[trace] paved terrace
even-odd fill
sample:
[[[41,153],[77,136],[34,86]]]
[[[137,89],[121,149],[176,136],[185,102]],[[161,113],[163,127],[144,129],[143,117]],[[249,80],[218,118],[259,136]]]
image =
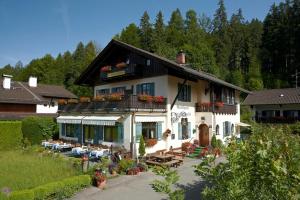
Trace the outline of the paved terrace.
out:
[[[107,181],[106,189],[102,190],[95,187],[90,187],[80,192],[70,200],[100,200],[117,200],[122,199],[127,200],[160,200],[167,199],[167,196],[163,194],[155,192],[152,188],[150,184],[156,179],[161,179],[161,177],[156,175],[150,171],[148,171],[136,176],[128,176],[124,175]],[[194,171],[192,166],[198,164],[202,161],[199,159],[194,159],[186,158],[183,165],[177,168],[180,178],[178,182],[178,187],[184,188],[186,191],[186,199],[191,200],[199,200],[201,191],[204,187],[205,183],[200,176],[195,175]],[[224,160],[222,157],[217,160],[219,162]]]

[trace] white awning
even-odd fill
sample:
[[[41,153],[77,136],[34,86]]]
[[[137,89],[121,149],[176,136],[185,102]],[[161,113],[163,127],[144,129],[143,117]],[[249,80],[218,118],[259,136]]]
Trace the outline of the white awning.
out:
[[[135,118],[135,122],[163,122],[165,121],[165,117],[161,116],[136,116]]]
[[[61,123],[74,124],[81,124],[81,122],[84,117],[85,116],[59,116],[57,119],[57,123]]]
[[[238,122],[234,124],[237,126],[246,127],[250,127],[251,125],[241,122]]]
[[[82,124],[89,125],[97,125],[110,126],[114,126],[117,120],[118,121],[120,118],[120,116],[87,116],[82,119]]]

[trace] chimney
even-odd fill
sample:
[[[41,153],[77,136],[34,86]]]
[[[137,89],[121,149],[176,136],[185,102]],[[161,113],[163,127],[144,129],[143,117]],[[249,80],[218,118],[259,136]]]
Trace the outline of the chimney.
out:
[[[9,75],[2,74],[4,75],[2,75],[3,79],[3,88],[6,89],[10,89],[11,87],[11,80],[13,76]]]
[[[30,76],[29,79],[28,83],[29,87],[37,87],[37,77]]]
[[[181,51],[179,51],[176,57],[176,62],[179,64],[185,64],[185,54],[182,49]]]

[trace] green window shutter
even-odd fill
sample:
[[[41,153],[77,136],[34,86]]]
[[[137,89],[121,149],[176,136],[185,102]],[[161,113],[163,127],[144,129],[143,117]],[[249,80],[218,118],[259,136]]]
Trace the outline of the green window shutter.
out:
[[[104,133],[103,128],[105,127],[101,126],[98,126],[99,134],[99,140],[102,141],[104,140]]]
[[[95,131],[94,138],[94,144],[98,144],[99,142],[99,137],[100,135],[99,130],[99,126],[95,125],[94,128],[95,126],[94,131]]]
[[[136,142],[139,142],[140,138],[142,134],[142,123],[141,122],[137,122],[136,125]]]
[[[74,136],[78,138],[78,142],[81,143],[83,143],[82,138],[82,133],[83,135],[82,131],[82,127],[81,126],[83,125],[79,124],[75,124],[74,127],[75,125],[75,135]]]
[[[137,84],[136,87],[136,93],[137,95],[141,93],[141,84]]]
[[[155,96],[155,84],[154,83],[150,83],[150,95]]]
[[[161,140],[162,136],[162,122],[157,122],[156,125],[156,130],[157,134],[156,132],[157,136],[157,139],[160,140]]]
[[[63,122],[62,124],[60,124],[61,131],[61,135],[64,136],[66,136],[66,132],[65,128],[66,130],[66,126]]]
[[[178,124],[178,140],[182,140],[182,127],[180,121]]]
[[[118,141],[119,143],[123,143],[124,136],[123,129],[123,124],[119,123],[118,126]]]
[[[191,122],[188,122],[188,137],[191,138],[192,137],[191,130]]]

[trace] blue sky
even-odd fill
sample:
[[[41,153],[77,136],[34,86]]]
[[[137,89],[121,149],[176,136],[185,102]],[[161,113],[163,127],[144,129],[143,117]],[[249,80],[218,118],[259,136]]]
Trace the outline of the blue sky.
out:
[[[44,56],[47,52],[56,57],[58,53],[68,50],[73,51],[80,40],[85,43],[91,40],[96,41],[102,48],[106,45],[114,35],[120,32],[124,27],[133,22],[139,25],[139,20],[145,9],[149,14],[153,21],[159,10],[163,11],[166,24],[169,19],[171,12],[180,7],[183,16],[188,9],[193,9],[199,14],[204,13],[208,16],[212,17],[217,7],[218,0],[114,0],[107,1],[103,0],[0,0],[0,67],[9,64],[15,65],[17,61],[21,60],[25,65],[32,59]],[[253,18],[257,18],[263,20],[273,2],[278,3],[283,0],[225,0],[226,9],[229,16],[239,8],[242,8],[245,19],[249,20]]]

